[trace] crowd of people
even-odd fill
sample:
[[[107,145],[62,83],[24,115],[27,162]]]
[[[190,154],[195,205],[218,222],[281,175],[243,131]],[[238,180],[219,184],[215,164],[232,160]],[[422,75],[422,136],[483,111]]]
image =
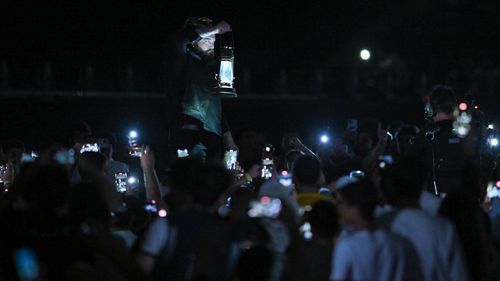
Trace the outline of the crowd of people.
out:
[[[58,145],[65,140],[54,140],[54,145],[40,149],[36,155],[28,155],[22,140],[2,140],[0,182],[2,189],[0,204],[0,280],[335,280],[500,280],[500,234],[496,220],[498,197],[484,186],[485,176],[477,148],[479,129],[473,123],[468,134],[459,136],[456,131],[456,104],[453,91],[446,87],[436,87],[429,102],[433,111],[428,127],[422,128],[409,124],[385,127],[376,118],[363,119],[353,128],[314,149],[308,148],[297,134],[284,132],[282,143],[273,147],[250,131],[236,138],[238,158],[224,157],[214,160],[183,153],[167,170],[157,170],[155,154],[149,146],[142,147],[127,159],[114,159],[116,141],[112,134],[92,135],[86,122],[75,122],[70,145]],[[139,166],[143,180],[131,181],[130,171]]]

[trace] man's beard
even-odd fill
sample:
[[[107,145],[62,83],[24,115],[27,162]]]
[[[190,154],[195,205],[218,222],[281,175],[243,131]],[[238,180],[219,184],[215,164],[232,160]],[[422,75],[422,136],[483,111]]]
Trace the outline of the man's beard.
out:
[[[200,55],[203,61],[204,61],[211,65],[215,63],[215,53],[213,49],[209,49],[211,50],[203,51],[200,50]]]

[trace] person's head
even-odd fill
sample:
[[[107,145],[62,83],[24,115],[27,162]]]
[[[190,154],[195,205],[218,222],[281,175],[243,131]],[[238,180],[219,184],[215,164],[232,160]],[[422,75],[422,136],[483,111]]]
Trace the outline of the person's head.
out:
[[[273,255],[270,250],[266,247],[261,246],[257,246],[249,249],[244,250],[241,254],[238,260],[235,272],[237,279],[235,280],[244,281],[262,281],[271,280],[272,267],[273,261]]]
[[[334,238],[340,231],[339,214],[336,206],[334,203],[324,200],[326,201],[319,201],[313,204],[312,209],[309,213],[308,218],[312,228],[313,237],[319,237],[330,240]]]
[[[354,146],[354,151],[357,156],[361,157],[365,157],[373,148],[377,144],[378,140],[378,131],[381,126],[380,122],[373,118],[368,118],[360,120],[358,127],[358,134]]]
[[[430,97],[430,102],[434,117],[433,117],[435,121],[440,121],[435,119],[446,118],[450,119],[453,118],[453,112],[456,106],[457,100],[456,102],[456,97],[455,93],[452,88],[442,85],[438,85],[433,88]]]
[[[385,198],[390,205],[397,207],[414,207],[418,205],[418,202],[423,189],[423,185],[425,180],[425,175],[422,162],[415,159],[404,158],[396,163],[387,167],[382,175],[381,188]]]
[[[14,182],[10,192],[12,192],[12,196],[16,198],[21,198],[24,202],[21,207],[35,213],[40,216],[45,216],[54,217],[61,216],[67,205],[67,201],[70,188],[70,182],[66,171],[61,165],[43,165],[36,163],[31,163],[28,165],[23,166],[19,175]]]
[[[211,164],[204,164],[200,161],[189,157],[177,159],[172,166],[172,187],[173,191],[184,194],[187,194],[194,203],[206,207],[211,207],[217,202],[230,185],[232,180],[230,176],[223,167]]]
[[[293,169],[293,165],[297,158],[301,157],[301,156],[305,155],[302,151],[294,149],[289,151],[288,151],[286,155],[285,156],[285,160],[287,169],[290,171]]]
[[[201,39],[196,43],[194,47],[199,51],[205,54],[210,55],[214,54],[215,35],[212,35]],[[189,17],[185,22],[184,27],[190,29],[196,29],[202,27],[211,27],[213,22],[210,18],[196,16],[194,17]]]
[[[293,165],[293,172],[292,172],[294,179],[295,184],[296,182],[296,187],[300,189],[300,186],[316,186],[320,180],[321,174],[321,166],[319,161],[316,157],[307,155],[302,155],[296,159]]]
[[[85,152],[80,155],[77,164],[78,170],[81,177],[83,181],[91,180],[92,176],[91,177],[93,170],[103,174],[106,174],[106,159],[104,155],[98,152]]]
[[[115,149],[116,141],[117,143],[116,136],[112,133],[108,132],[101,135],[98,140],[98,144],[100,148],[101,153],[107,157],[109,159],[111,159],[114,151]]]
[[[419,132],[420,131],[418,127],[414,125],[404,125],[398,129],[395,135],[397,150],[397,152],[400,156],[404,157],[406,156],[411,145],[413,140]]]
[[[71,134],[70,136],[71,140],[71,145],[88,143],[92,134],[92,132],[89,125],[84,121],[79,119],[71,121],[70,128],[69,127]]]
[[[375,186],[369,180],[362,180],[350,184],[339,189],[338,188],[339,199],[339,211],[345,224],[354,225],[358,224],[360,222],[372,222],[374,212],[378,199],[378,193]]]
[[[72,187],[69,197],[69,207],[68,209],[70,218],[72,219],[74,223],[86,223],[94,225],[98,224],[102,226],[109,227],[111,219],[109,209],[102,197],[99,191],[99,187],[91,183],[81,183]]]

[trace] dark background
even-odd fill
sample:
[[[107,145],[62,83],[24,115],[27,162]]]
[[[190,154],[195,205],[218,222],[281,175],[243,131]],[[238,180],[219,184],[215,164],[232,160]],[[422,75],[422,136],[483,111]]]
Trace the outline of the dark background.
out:
[[[1,138],[16,137],[28,143],[43,142],[54,135],[48,132],[59,130],[56,125],[74,117],[85,118],[95,130],[112,130],[121,135],[131,127],[142,127],[146,137],[161,146],[165,139],[165,103],[161,86],[163,49],[169,34],[181,27],[187,16],[198,15],[229,21],[234,31],[236,54],[236,86],[241,98],[226,102],[225,107],[234,131],[252,128],[262,131],[276,141],[284,130],[298,131],[312,144],[319,132],[329,126],[333,132],[344,130],[346,119],[374,116],[385,122],[400,120],[417,124],[422,124],[422,99],[437,82],[453,86],[462,100],[468,93],[481,105],[490,120],[494,120],[498,105],[500,32],[500,4],[493,0],[473,1],[458,0],[312,1],[152,1],[135,2],[113,1],[45,1],[37,3],[14,1],[0,3],[0,101],[4,109]],[[373,58],[365,63],[359,59],[359,52],[363,47],[370,50]]]

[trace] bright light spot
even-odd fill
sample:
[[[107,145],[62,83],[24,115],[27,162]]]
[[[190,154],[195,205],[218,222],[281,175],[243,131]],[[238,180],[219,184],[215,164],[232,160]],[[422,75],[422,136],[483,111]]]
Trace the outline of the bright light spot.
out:
[[[468,109],[468,105],[465,103],[460,103],[459,105],[459,109],[462,111],[466,111]]]
[[[284,170],[280,173],[284,176],[287,176],[288,175],[288,171]]]
[[[500,188],[500,181],[497,181],[496,183],[496,187],[499,188]]]
[[[264,204],[269,204],[271,202],[271,198],[266,196],[263,196],[261,199],[261,203]]]
[[[151,204],[156,204],[156,201],[155,200],[151,200]]]
[[[167,211],[163,209],[160,209],[158,213],[158,216],[161,217],[166,217],[167,215]]]
[[[467,135],[469,131],[466,127],[462,126],[460,126],[457,131],[458,135],[461,136],[465,136]]]
[[[131,132],[130,130],[129,137],[132,138],[137,138],[138,134],[136,131],[132,130]]]
[[[135,184],[137,181],[138,180],[134,177],[129,177],[128,179],[128,183],[131,184]]]
[[[478,106],[474,106],[474,109],[478,109]]]
[[[360,55],[361,59],[366,61],[370,59],[371,55],[370,51],[366,49],[362,49],[364,50],[361,50]]]
[[[488,129],[493,130],[494,129],[494,125],[493,124],[489,124],[487,127]]]
[[[493,146],[497,146],[499,141],[498,140],[497,138],[494,138],[490,139],[490,145]]]
[[[379,165],[380,168],[384,169],[387,165],[385,162],[380,162]]]
[[[328,143],[329,141],[329,137],[326,135],[322,135],[320,138],[321,143]]]

